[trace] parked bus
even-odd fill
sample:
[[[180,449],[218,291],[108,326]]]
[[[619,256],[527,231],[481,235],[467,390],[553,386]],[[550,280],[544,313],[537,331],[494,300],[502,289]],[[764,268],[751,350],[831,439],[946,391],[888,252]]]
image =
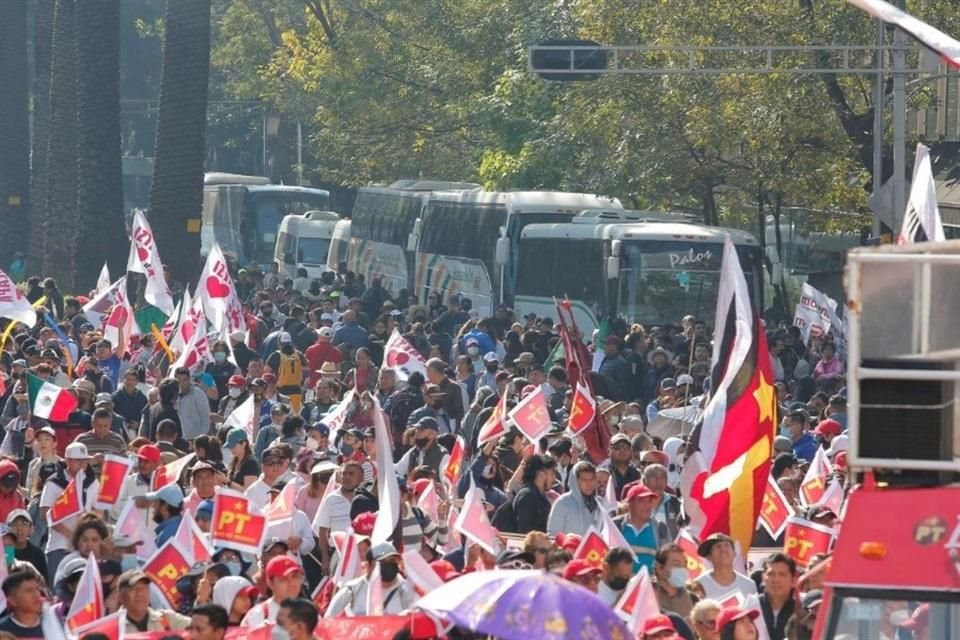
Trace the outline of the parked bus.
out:
[[[300,269],[306,269],[308,279],[318,279],[326,267],[332,237],[335,226],[339,220],[339,215],[331,211],[310,211],[303,215],[289,215],[284,217],[280,225],[275,248],[274,259],[280,266],[280,273],[292,278],[297,278]]]
[[[673,214],[633,214],[624,216],[625,221],[609,222],[598,218],[594,212],[587,212],[567,223],[530,225],[523,230],[519,243],[515,304],[517,314],[554,315],[554,298],[570,297],[578,325],[588,336],[603,317],[621,317],[630,323],[641,323],[648,326],[677,321],[685,315],[712,319],[716,309],[724,235],[729,233],[737,249],[755,307],[763,310],[763,257],[758,241],[751,235],[743,231],[697,225]]]
[[[328,210],[330,201],[329,191],[295,186],[273,185],[265,177],[220,173],[206,173],[205,179],[201,229],[201,254],[206,255],[215,240],[226,254],[244,265],[255,262],[262,265],[268,264],[273,258],[278,230],[283,216],[291,214],[302,214],[312,210]]]
[[[349,219],[341,219],[335,225],[332,233],[329,251],[327,261],[327,270],[332,271],[336,273],[340,271],[341,267],[346,268],[349,245],[351,234],[352,221]]]
[[[426,300],[429,293],[437,290],[446,303],[454,293],[468,298],[481,314],[492,313],[494,306],[502,302],[511,305],[518,264],[513,258],[517,253],[521,232],[527,225],[552,221],[567,222],[583,210],[614,210],[622,208],[618,200],[594,195],[557,192],[521,192],[445,191],[431,194],[420,223],[416,228],[410,245],[416,245],[416,269],[414,273],[413,291],[421,302]],[[537,270],[537,276],[547,281],[554,276],[549,270]],[[577,263],[569,263],[563,266],[567,269]]]
[[[419,180],[400,180],[387,187],[367,187],[359,189],[352,213],[346,262],[347,269],[363,276],[368,284],[375,277],[380,277],[384,287],[395,296],[400,290],[410,287],[409,277],[413,264],[413,247],[408,244],[431,191],[440,190],[460,189],[479,190],[479,185],[468,183],[442,182]]]

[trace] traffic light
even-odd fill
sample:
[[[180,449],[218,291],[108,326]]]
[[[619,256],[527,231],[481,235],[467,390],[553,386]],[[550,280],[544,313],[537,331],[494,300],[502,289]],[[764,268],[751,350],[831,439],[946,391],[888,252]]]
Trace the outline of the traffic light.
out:
[[[570,39],[553,39],[541,42],[530,49],[530,69],[544,80],[559,81],[583,81],[599,79],[600,74],[588,72],[605,70],[609,64],[606,50],[596,42],[590,40]]]

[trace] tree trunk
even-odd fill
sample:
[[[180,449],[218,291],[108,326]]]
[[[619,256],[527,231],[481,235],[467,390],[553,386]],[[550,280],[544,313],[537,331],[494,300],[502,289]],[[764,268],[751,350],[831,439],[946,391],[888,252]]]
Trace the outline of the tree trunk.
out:
[[[0,88],[0,154],[0,230],[0,260],[4,269],[13,257],[15,251],[22,250],[25,238],[24,232],[28,217],[29,187],[29,150],[28,77],[27,42],[27,0],[7,0],[0,5]]]
[[[48,214],[45,220],[44,231],[46,242],[43,264],[43,274],[57,279],[60,289],[67,292],[74,292],[77,226],[77,181],[76,38],[74,0],[56,0],[54,16],[51,56],[50,125],[47,164],[47,200]]]
[[[77,284],[85,291],[93,287],[104,259],[108,261],[111,274],[124,273],[128,247],[124,213],[121,156],[119,70],[119,32],[120,0],[83,0],[76,5],[76,32],[83,35],[77,39],[77,184],[78,250],[76,257]]]
[[[210,44],[210,0],[167,0],[163,49],[163,58],[154,168],[149,203],[149,216],[161,255],[170,266],[172,277],[182,282],[189,282],[198,277],[200,268],[200,246],[199,223],[202,206],[206,116]]]
[[[28,272],[38,273],[42,269],[46,248],[46,222],[49,211],[47,204],[47,164],[50,122],[50,89],[52,32],[55,0],[34,0],[34,74],[32,95],[32,121],[30,207],[27,253]]]

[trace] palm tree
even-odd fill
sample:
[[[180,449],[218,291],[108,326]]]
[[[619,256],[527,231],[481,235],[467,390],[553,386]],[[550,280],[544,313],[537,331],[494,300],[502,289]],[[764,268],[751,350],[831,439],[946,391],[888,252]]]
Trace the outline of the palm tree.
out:
[[[0,5],[0,87],[4,87],[0,94],[0,152],[0,229],[4,230],[0,235],[0,258],[4,266],[12,259],[14,252],[23,246],[25,225],[27,221],[29,194],[29,140],[27,34],[27,0],[8,0]]]
[[[149,215],[161,254],[170,266],[173,277],[183,283],[197,278],[200,266],[199,221],[202,203],[206,116],[210,44],[210,0],[167,0],[163,46],[163,58],[154,168],[149,201]]]
[[[84,0],[76,3],[77,65],[77,243],[80,248],[76,253],[75,268],[81,290],[92,288],[104,258],[110,263],[111,273],[123,273],[128,248],[123,205],[120,122],[119,51],[120,0]]]
[[[55,0],[51,55],[50,104],[50,124],[47,163],[47,214],[44,220],[44,233],[46,237],[46,248],[43,258],[43,274],[56,278],[62,291],[75,291],[75,265],[77,218],[77,202],[76,189],[77,179],[76,38],[74,0]]]
[[[26,253],[30,270],[36,272],[41,269],[46,251],[45,221],[48,213],[47,204],[47,154],[49,141],[51,51],[55,0],[34,0],[34,73],[32,93],[32,127],[33,133],[31,142],[29,240]]]

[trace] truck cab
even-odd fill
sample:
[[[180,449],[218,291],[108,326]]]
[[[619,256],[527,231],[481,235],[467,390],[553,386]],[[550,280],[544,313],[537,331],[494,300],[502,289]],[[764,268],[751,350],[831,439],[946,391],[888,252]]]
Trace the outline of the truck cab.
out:
[[[281,221],[276,240],[274,259],[280,266],[280,273],[294,279],[301,275],[300,271],[305,269],[307,279],[318,279],[326,267],[332,237],[335,227],[341,218],[334,211],[309,211],[302,215],[287,215]]]
[[[841,524],[823,581],[823,595],[812,636],[815,640],[852,639],[941,640],[960,638],[960,320],[960,241],[865,248],[850,251],[846,267],[848,364],[847,393],[848,481],[853,487],[840,516]]]

